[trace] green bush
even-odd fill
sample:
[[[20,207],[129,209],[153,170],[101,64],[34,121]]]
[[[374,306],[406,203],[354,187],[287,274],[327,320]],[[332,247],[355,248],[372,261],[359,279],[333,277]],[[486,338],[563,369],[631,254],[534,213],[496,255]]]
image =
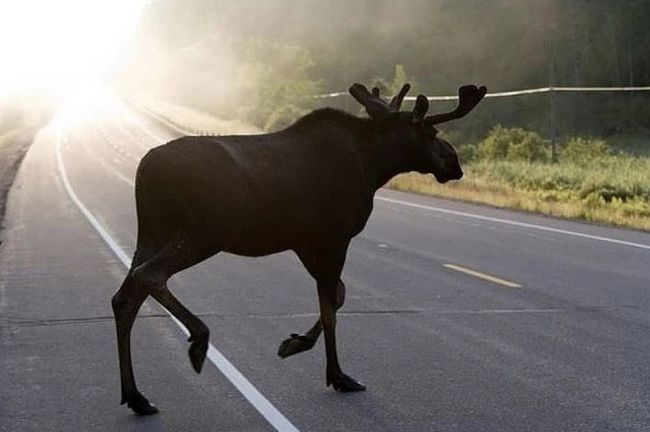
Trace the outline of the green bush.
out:
[[[611,152],[605,141],[597,139],[588,139],[579,137],[575,137],[568,140],[564,145],[560,153],[560,162],[568,162],[576,164],[581,164],[590,163],[597,159],[609,156]]]
[[[545,192],[552,191],[570,192],[575,199],[590,201],[602,201],[608,203],[618,200],[626,202],[636,198],[650,202],[650,159],[632,157],[621,155],[612,155],[598,159],[595,164],[576,164],[568,162],[557,164],[550,164],[504,161],[486,161],[476,162],[467,166],[468,176],[473,176],[521,190]]]
[[[461,164],[469,163],[475,160],[477,152],[477,146],[473,144],[464,144],[456,146],[456,150],[460,160]]]
[[[477,154],[478,158],[484,160],[501,161],[506,160],[510,161],[541,162],[549,161],[548,152],[549,142],[535,132],[529,131],[519,128],[505,128],[499,125],[491,130],[486,138],[478,145]]]

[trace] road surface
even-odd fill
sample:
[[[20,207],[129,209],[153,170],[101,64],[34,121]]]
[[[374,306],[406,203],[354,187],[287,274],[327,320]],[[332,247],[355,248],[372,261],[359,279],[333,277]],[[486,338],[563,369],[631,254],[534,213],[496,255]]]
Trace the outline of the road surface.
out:
[[[148,149],[179,135],[105,95],[90,106],[67,107],[41,132],[26,157],[11,191],[0,258],[0,431],[204,431],[264,431],[269,430],[336,431],[541,431],[650,430],[650,234],[595,226],[382,190],[378,194],[373,215],[365,231],[353,241],[343,275],[349,291],[338,321],[339,354],[344,371],[368,385],[366,393],[338,394],[325,386],[324,349],[321,341],[312,351],[282,360],[275,355],[279,342],[293,332],[307,330],[317,317],[315,285],[291,252],[257,259],[222,254],[173,278],[169,287],[212,329],[212,361],[223,355],[234,367],[223,372],[208,360],[201,376],[192,372],[183,331],[155,302],[147,300],[136,322],[133,340],[134,362],[139,388],[161,409],[160,415],[142,418],[120,405],[116,345],[109,300],[126,272],[124,262],[133,251],[136,231],[132,182],[138,160]]]

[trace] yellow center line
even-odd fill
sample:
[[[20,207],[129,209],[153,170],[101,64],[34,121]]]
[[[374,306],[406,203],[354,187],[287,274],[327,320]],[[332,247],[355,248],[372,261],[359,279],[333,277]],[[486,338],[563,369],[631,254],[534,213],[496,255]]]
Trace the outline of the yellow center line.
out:
[[[444,267],[453,270],[463,273],[485,280],[501,285],[511,288],[521,288],[522,285],[496,277],[491,275],[470,269],[458,265],[450,264],[443,264]]]

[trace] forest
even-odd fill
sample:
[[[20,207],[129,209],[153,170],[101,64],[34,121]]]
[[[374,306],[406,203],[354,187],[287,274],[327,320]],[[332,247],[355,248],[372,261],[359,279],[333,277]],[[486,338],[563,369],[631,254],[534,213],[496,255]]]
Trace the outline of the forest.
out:
[[[160,0],[151,3],[145,11],[138,35],[122,70],[123,83],[130,88],[153,93],[167,100],[193,106],[222,117],[244,119],[266,129],[280,128],[320,103],[356,110],[349,100],[313,100],[314,94],[344,91],[354,82],[375,83],[389,93],[406,80],[414,84],[413,92],[429,95],[451,95],[462,83],[483,83],[493,92],[550,86],[636,86],[650,83],[650,6],[643,0],[614,1],[610,0],[498,0],[487,2],[476,0],[409,0],[398,2],[380,0],[297,2],[286,0],[245,0],[238,2],[199,0]],[[641,132],[650,128],[650,96],[642,93],[625,94],[611,93],[603,94],[555,94],[554,113],[559,133],[584,133],[598,136]],[[486,100],[486,107],[470,121],[469,127],[480,137],[495,123],[534,129],[546,135],[550,134],[550,96],[545,94]]]

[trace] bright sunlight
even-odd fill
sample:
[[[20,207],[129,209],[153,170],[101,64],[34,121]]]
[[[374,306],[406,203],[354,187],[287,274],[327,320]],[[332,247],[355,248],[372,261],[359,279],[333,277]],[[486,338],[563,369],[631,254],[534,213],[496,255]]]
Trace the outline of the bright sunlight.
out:
[[[78,88],[99,81],[117,60],[120,52],[127,47],[136,27],[140,13],[149,0],[2,0],[0,4],[0,52],[2,56],[0,71],[0,98],[7,94],[17,92],[23,89],[36,87],[63,95]]]

